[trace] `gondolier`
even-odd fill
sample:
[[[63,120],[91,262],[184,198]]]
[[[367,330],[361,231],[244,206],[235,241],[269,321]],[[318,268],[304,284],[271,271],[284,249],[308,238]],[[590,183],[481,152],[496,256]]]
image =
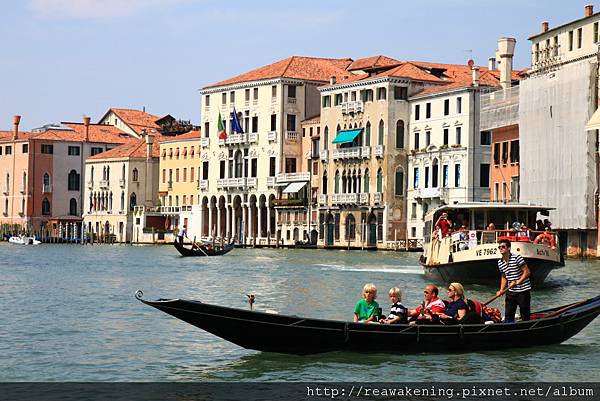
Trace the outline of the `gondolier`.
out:
[[[187,237],[186,225],[182,225],[179,231],[178,236],[180,244],[183,244],[184,237]]]
[[[530,320],[530,309],[531,297],[530,292],[531,288],[530,275],[530,271],[524,259],[519,255],[511,253],[511,242],[505,238],[498,241],[498,248],[502,256],[498,263],[498,267],[501,273],[500,288],[496,295],[500,295],[506,292],[505,305],[505,322],[514,322],[515,318],[516,308],[519,307],[522,320],[526,321]]]

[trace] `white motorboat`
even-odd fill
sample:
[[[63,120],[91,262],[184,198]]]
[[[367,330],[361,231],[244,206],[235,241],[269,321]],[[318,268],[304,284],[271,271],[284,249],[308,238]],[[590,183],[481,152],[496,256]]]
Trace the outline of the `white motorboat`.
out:
[[[13,236],[9,238],[9,242],[14,244],[25,245],[37,245],[41,243],[40,241],[35,239],[35,237],[22,235],[18,235],[20,236]]]

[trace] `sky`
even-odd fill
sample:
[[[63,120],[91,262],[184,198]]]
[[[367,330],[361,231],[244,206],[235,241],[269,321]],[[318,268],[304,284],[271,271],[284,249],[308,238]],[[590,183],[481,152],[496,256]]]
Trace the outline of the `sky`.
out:
[[[158,116],[170,115],[198,124],[200,120],[200,88],[294,55],[354,59],[382,54],[396,59],[465,64],[470,57],[479,65],[487,65],[488,58],[494,56],[498,38],[505,36],[517,38],[515,68],[527,68],[530,63],[530,46],[528,37],[541,31],[541,21],[548,21],[551,28],[583,17],[585,4],[595,4],[595,12],[600,11],[600,1],[582,0],[505,0],[490,2],[463,0],[380,0],[376,2],[349,0],[228,0],[22,0],[3,2],[0,29],[0,130],[12,130],[12,115],[22,115],[21,131],[60,121],[81,121],[85,114],[96,123],[110,107],[143,109]]]

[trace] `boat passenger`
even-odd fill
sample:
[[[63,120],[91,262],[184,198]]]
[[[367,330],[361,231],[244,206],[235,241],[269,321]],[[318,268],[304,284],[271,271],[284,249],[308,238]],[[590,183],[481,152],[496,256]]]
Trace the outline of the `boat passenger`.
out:
[[[461,283],[453,282],[448,287],[448,294],[449,300],[443,312],[439,313],[439,317],[443,319],[445,323],[455,323],[465,317],[468,310],[468,306],[465,299],[464,288]]]
[[[422,304],[414,310],[410,310],[408,314],[413,319],[419,321],[430,321],[437,320],[437,315],[445,310],[445,306],[444,302],[438,298],[439,289],[433,284],[428,284],[424,289],[424,300]]]
[[[498,248],[502,256],[498,261],[498,267],[501,273],[500,289],[495,294],[500,295],[506,291],[505,306],[505,322],[514,322],[516,310],[518,305],[523,322],[530,319],[530,310],[531,297],[530,292],[531,288],[530,275],[530,271],[524,259],[519,255],[510,252],[511,246],[511,242],[506,239],[500,239]]]
[[[546,227],[549,229],[547,230],[551,230],[551,221],[550,223],[549,219],[544,219],[543,223],[545,228]]]
[[[542,220],[540,219],[539,218],[536,222],[536,231],[544,231],[544,224]]]
[[[441,233],[441,237],[444,238],[448,236],[451,231],[452,223],[452,221],[448,219],[448,214],[445,212],[443,212],[436,222],[435,227],[440,229]]]
[[[402,305],[401,300],[402,295],[400,288],[394,287],[389,290],[389,296],[392,303],[389,315],[385,318],[380,319],[379,323],[388,324],[392,324],[407,323],[408,309]]]
[[[490,222],[487,227],[487,230],[491,231],[495,231],[496,230],[495,225],[493,222]]]
[[[363,288],[363,299],[359,300],[355,306],[354,315],[354,322],[363,322],[365,323],[376,322],[379,308],[379,306],[375,299],[377,295],[377,289],[375,285],[371,283],[367,283]]]
[[[187,237],[186,226],[187,225],[182,225],[181,230],[180,228],[178,236],[180,244],[183,244],[183,241],[184,237]]]

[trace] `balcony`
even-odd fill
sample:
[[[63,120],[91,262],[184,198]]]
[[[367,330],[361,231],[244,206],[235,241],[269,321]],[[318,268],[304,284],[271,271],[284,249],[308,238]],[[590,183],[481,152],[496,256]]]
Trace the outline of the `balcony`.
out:
[[[372,194],[372,200],[373,204],[377,205],[378,204],[382,204],[383,202],[383,195],[381,192],[377,192]]]
[[[126,183],[125,179],[119,179],[119,185],[121,188],[125,188],[125,183]]]
[[[297,100],[295,97],[287,97],[287,103],[290,104],[296,104]]]
[[[324,149],[325,150],[321,150],[319,154],[319,157],[321,161],[327,161],[328,159],[328,150]]]
[[[369,203],[369,193],[359,193],[359,203],[362,205],[368,205]]]
[[[446,196],[448,189],[446,188],[416,188],[413,193],[414,198],[428,199],[435,198],[441,198]]]
[[[108,180],[101,180],[100,179],[99,184],[100,189],[108,189],[110,185],[110,181]]]
[[[281,173],[277,175],[277,183],[300,182],[309,181],[310,179],[310,173],[308,172],[297,172],[295,173]]]
[[[43,187],[43,193],[52,193],[52,186],[49,184],[44,184]]]
[[[355,193],[349,193],[347,194],[332,194],[332,203],[333,205],[342,204],[358,204],[359,198],[359,194]]]
[[[349,148],[342,148],[334,149],[333,152],[333,159],[336,160],[341,159],[345,159],[360,158],[361,152],[361,147],[351,147]]]
[[[367,146],[364,146],[360,148],[360,154],[361,158],[370,158],[371,156],[371,147]]]
[[[267,177],[266,182],[268,187],[274,187],[276,181],[276,177]]]
[[[219,139],[218,141],[219,145],[234,145],[252,143],[258,143],[258,133],[251,133],[249,134],[234,134],[228,135],[226,139]]]
[[[200,139],[200,144],[202,148],[206,148],[209,147],[210,143],[210,138],[208,137],[204,137]]]
[[[275,142],[277,139],[277,132],[275,131],[269,131],[267,135],[267,138],[269,142]]]
[[[345,102],[341,103],[341,108],[342,114],[347,114],[354,113],[363,112],[363,105],[364,105],[362,101],[351,101],[349,102]]]
[[[217,189],[225,189],[238,188],[242,188],[246,186],[246,178],[241,177],[239,178],[230,178],[218,179],[217,182]]]
[[[88,189],[93,189],[93,180],[89,180],[88,179],[87,184]]]
[[[327,203],[327,196],[329,195],[324,194],[320,194],[319,197],[319,204],[322,205],[326,205]]]
[[[285,139],[289,141],[297,141],[299,138],[299,133],[296,131],[286,131]]]
[[[173,182],[171,180],[167,182],[167,188],[168,190],[172,190],[173,186]]]
[[[249,187],[255,188],[257,185],[257,178],[255,177],[249,177],[251,178],[246,178],[246,186]]]
[[[307,205],[307,200],[305,199],[275,199],[273,201],[272,200],[273,206],[283,208],[291,207],[295,208],[300,207],[306,207]]]
[[[258,141],[258,134],[256,133],[249,133],[247,137],[247,143],[257,143]]]
[[[204,191],[208,190],[208,180],[198,180],[198,183],[197,188]]]
[[[374,147],[374,155],[376,158],[380,158],[384,157],[384,145],[378,145]]]

